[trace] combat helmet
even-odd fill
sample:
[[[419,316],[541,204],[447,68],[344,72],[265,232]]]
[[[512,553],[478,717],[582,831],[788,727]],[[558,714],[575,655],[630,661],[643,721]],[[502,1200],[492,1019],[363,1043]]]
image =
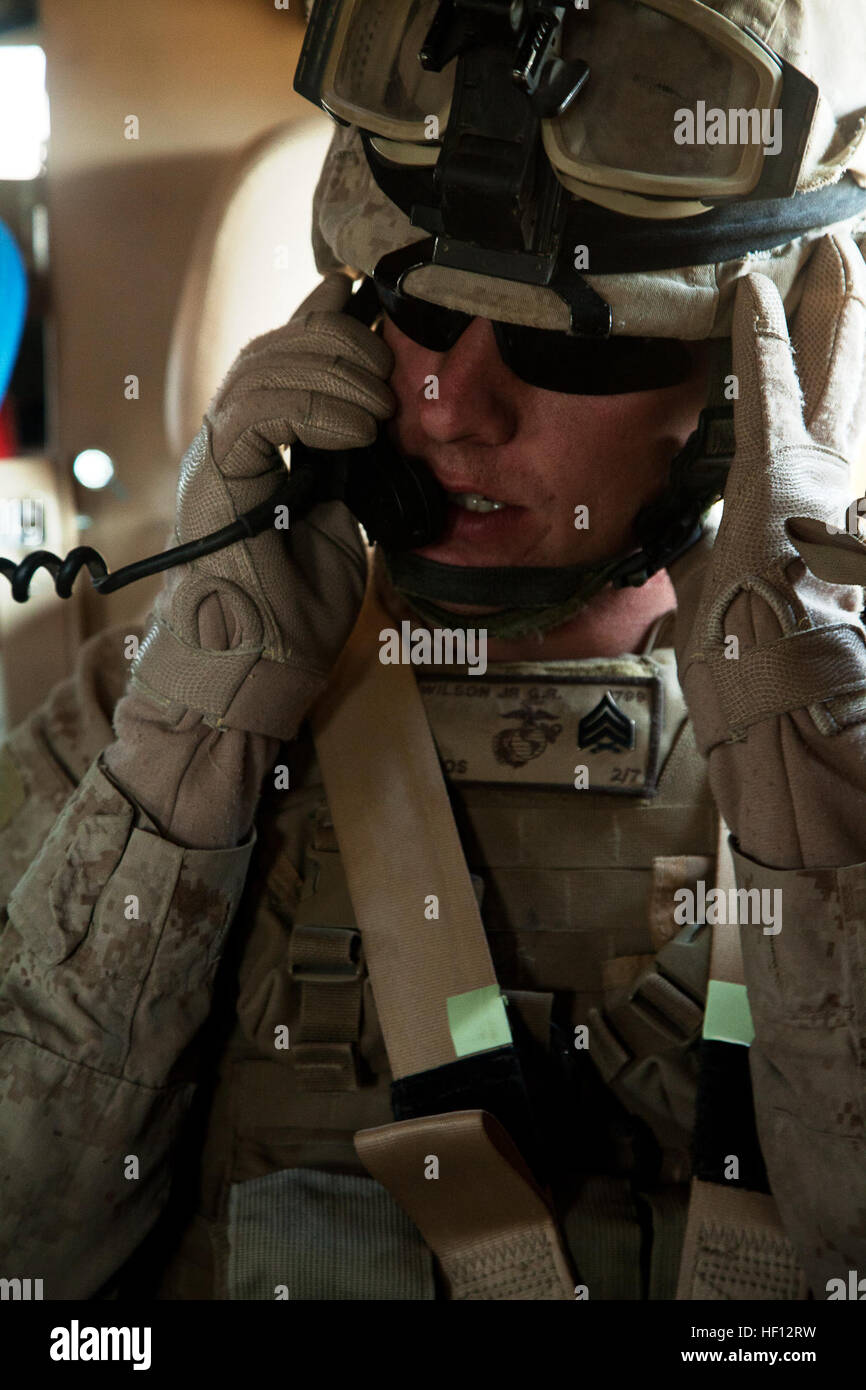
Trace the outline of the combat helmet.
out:
[[[695,543],[710,505],[721,496],[733,449],[729,335],[736,281],[752,269],[770,276],[782,294],[789,317],[799,302],[804,267],[829,228],[866,233],[866,4],[849,0],[571,0],[314,0],[294,87],[338,121],[314,199],[313,242],[319,271],[342,267],[373,278],[386,309],[396,318],[405,300],[429,305],[430,333],[453,337],[477,314],[493,321],[503,355],[541,364],[538,385],[586,394],[632,389],[674,382],[684,369],[682,341],[710,340],[709,391],[697,430],[672,463],[667,491],[636,518],[637,548],[597,565],[503,571],[442,565],[409,553],[386,556],[393,581],[415,609],[429,619],[447,615],[440,602],[508,604],[490,625],[491,635],[513,636],[556,626],[608,583],[640,584]],[[545,364],[559,363],[555,380],[544,376]]]

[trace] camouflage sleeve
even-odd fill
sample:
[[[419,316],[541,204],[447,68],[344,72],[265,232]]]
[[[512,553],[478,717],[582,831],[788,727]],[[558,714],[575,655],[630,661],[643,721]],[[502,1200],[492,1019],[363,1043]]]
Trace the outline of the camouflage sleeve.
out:
[[[866,912],[866,863],[835,869],[773,870],[733,851],[738,886],[782,895],[765,899],[764,922],[775,916],[773,929],[743,925],[741,932],[745,978],[755,1030],[750,1062],[759,1135],[772,1188],[783,1223],[796,1246],[815,1298],[827,1298],[829,1279],[842,1279],[847,1287],[850,1270],[866,1274]]]
[[[0,744],[0,914],[13,888],[39,850],[66,801],[97,756],[112,739],[112,713],[127,680],[128,664],[123,655],[124,635],[117,630],[107,630],[83,644],[72,676],[56,686],[44,703]]]
[[[90,1298],[123,1266],[152,1227],[169,1195],[172,1145],[194,1093],[195,1065],[193,1043],[210,1010],[213,975],[244,884],[252,845],[220,850],[188,850],[160,837],[149,817],[122,794],[101,766],[98,745],[111,739],[109,712],[100,701],[112,693],[112,677],[93,674],[110,636],[88,646],[78,672],[6,743],[0,768],[0,858],[7,907],[0,923],[0,1276],[41,1279],[46,1299]],[[126,672],[119,670],[115,690],[121,689]]]

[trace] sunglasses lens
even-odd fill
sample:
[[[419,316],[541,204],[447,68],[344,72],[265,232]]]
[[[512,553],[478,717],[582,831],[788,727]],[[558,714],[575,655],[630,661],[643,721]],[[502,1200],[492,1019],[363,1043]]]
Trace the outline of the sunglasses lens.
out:
[[[470,316],[393,291],[377,281],[376,286],[382,308],[399,330],[417,344],[431,351],[446,352],[452,347],[471,322]]]
[[[559,393],[581,395],[612,395],[667,388],[685,382],[692,372],[693,362],[687,347],[678,340],[643,338],[582,339],[560,332],[498,322],[493,325],[500,354],[511,371],[529,385]],[[378,281],[375,285],[383,310],[401,332],[425,349],[441,353],[451,349],[472,321],[472,316],[399,293]]]
[[[527,384],[559,393],[582,395],[613,395],[660,389],[680,384],[689,378],[693,369],[693,360],[686,346],[678,340],[618,337],[591,340],[571,337],[558,332],[497,323],[495,329],[502,356],[514,373]]]

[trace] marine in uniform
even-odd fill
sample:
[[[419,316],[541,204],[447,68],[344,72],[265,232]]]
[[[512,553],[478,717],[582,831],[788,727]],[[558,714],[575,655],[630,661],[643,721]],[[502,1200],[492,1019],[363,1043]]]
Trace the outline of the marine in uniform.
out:
[[[314,243],[323,282],[289,323],[246,347],[219,390],[180,469],[177,540],[201,536],[268,498],[284,466],[276,446],[421,454],[448,489],[444,459],[473,461],[472,483],[494,478],[511,435],[484,434],[477,401],[447,394],[473,354],[491,375],[486,387],[550,409],[567,453],[563,399],[607,398],[611,458],[637,401],[670,401],[634,448],[635,472],[577,526],[581,495],[568,499],[569,547],[491,565],[483,520],[474,557],[455,529],[426,546],[367,545],[341,503],[172,572],[147,627],[130,678],[117,632],[90,641],[75,676],[9,738],[2,755],[2,1209],[0,1249],[56,1299],[136,1290],[167,1299],[801,1298],[866,1265],[863,1091],[866,652],[861,618],[866,551],[844,525],[863,410],[866,177],[860,8],[811,3],[608,0],[585,11],[544,3],[380,5],[319,0],[295,81],[339,120],[316,195]],[[488,667],[391,667],[378,660],[383,624],[485,631]],[[782,150],[708,140],[708,116],[754,110],[781,118]],[[509,502],[462,486],[451,506],[487,518]],[[673,134],[701,101],[705,144],[680,144]],[[436,401],[467,416],[466,442],[426,411]],[[629,611],[638,625],[626,650],[604,641]]]

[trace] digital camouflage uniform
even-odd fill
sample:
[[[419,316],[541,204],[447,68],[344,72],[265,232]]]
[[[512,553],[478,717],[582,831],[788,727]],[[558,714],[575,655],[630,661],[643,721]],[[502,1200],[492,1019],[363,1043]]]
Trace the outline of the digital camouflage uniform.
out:
[[[734,469],[717,549],[674,580],[679,610],[638,656],[434,674],[420,682],[494,961],[558,1165],[550,1180],[573,1265],[592,1298],[673,1298],[684,1226],[710,931],[678,927],[675,894],[715,879],[719,804],[734,835],[739,814],[762,855],[732,854],[740,887],[783,891],[784,930],[742,927],[742,956],[755,1035],[748,1055],[760,1143],[785,1236],[759,1244],[707,1224],[693,1297],[797,1297],[799,1260],[814,1296],[866,1266],[866,1161],[863,1116],[866,962],[863,826],[863,554],[850,536],[832,544],[815,532],[832,514],[852,421],[836,433],[842,393],[815,304],[837,305],[840,360],[854,364],[863,326],[862,212],[766,251],[712,264],[586,277],[611,306],[615,333],[702,338],[738,334],[743,385]],[[391,1121],[388,1062],[324,791],[302,715],[322,688],[361,601],[358,543],[332,523],[297,527],[294,558],[307,586],[300,595],[271,534],[174,572],[156,608],[125,696],[124,634],[106,633],[86,644],[77,673],[8,739],[0,766],[0,870],[5,907],[0,954],[0,1274],[43,1279],[47,1299],[146,1289],[170,1298],[432,1298],[442,1293],[432,1258],[412,1223],[357,1158],[352,1135]],[[182,465],[177,539],[205,534],[266,497],[280,466],[261,442],[353,447],[369,442],[388,410],[385,355],[340,314],[346,298],[332,276],[287,327],[251,344],[228,377]],[[859,53],[808,3],[725,0],[716,5],[813,73],[824,92],[798,192],[814,193],[864,173]],[[374,271],[379,258],[420,235],[374,185],[354,129],[337,131],[317,195],[314,238],[319,269]],[[476,315],[563,331],[565,306],[550,290],[430,265],[412,272],[408,292]],[[580,725],[608,695],[635,727],[635,753],[584,747]],[[279,362],[288,405],[256,431],[248,383],[273,385],[268,351],[275,345],[297,364]],[[224,834],[188,835],[202,786],[220,803]],[[162,818],[143,808],[190,766],[196,773]],[[254,832],[224,830],[263,776]],[[746,647],[738,670],[713,647],[731,622]],[[576,792],[570,777],[577,761],[592,765],[591,791]],[[793,385],[785,310],[791,317],[802,386]],[[330,648],[321,636],[337,607],[341,615]],[[284,711],[294,686],[302,691],[296,720]],[[585,1023],[589,1050],[573,1045]],[[718,590],[694,587],[707,572]]]
[[[304,986],[292,977],[292,925],[299,914],[316,923],[352,925],[323,793],[306,738],[281,751],[291,769],[292,791],[267,790],[256,821],[257,843],[220,851],[187,850],[166,841],[108,779],[98,759],[126,673],[123,635],[112,630],[87,643],[75,674],[9,738],[3,753],[3,892],[9,908],[3,931],[3,1262],[26,1276],[44,1277],[47,1298],[90,1297],[114,1279],[165,1210],[172,1178],[190,1165],[180,1148],[198,1082],[211,1108],[194,1207],[172,1209],[183,1249],[166,1263],[163,1297],[272,1297],[278,1284],[309,1297],[433,1297],[431,1258],[405,1217],[362,1169],[350,1142],[355,1129],[389,1121],[388,1068],[368,984],[358,981],[354,1021],[317,1045],[313,1001],[313,1039],[294,1052],[275,1049],[275,1026],[303,1040]],[[560,1023],[588,1020],[593,1006],[610,1009],[628,1033],[622,1000],[678,929],[673,923],[674,888],[712,877],[716,816],[679,699],[655,798],[593,795],[581,803],[567,791],[502,785],[465,789],[461,827],[471,826],[469,864],[484,886],[484,914],[502,987],[545,1014],[551,992],[567,1003]],[[820,1298],[822,1281],[863,1265],[865,1233],[856,1213],[863,1180],[862,1061],[855,1043],[864,1007],[862,867],[781,875],[745,864],[747,879],[785,888],[786,929],[777,936],[743,928],[749,996],[758,1038],[751,1048],[763,1148],[783,1217]],[[607,1057],[601,1037],[595,1059],[639,1123],[630,1123],[595,1076],[573,1074],[558,1098],[561,1142],[575,1168],[560,1183],[564,1230],[591,1297],[673,1297],[682,1231],[696,1065],[704,955],[666,1019],[653,1013],[656,1037],[636,1039],[645,1058]],[[642,1286],[638,1250],[665,1215],[650,1284]],[[216,966],[229,951],[229,980],[214,1006]],[[332,1249],[320,1242],[327,1217],[344,1223]],[[212,1010],[222,1023],[202,1045],[201,1032]],[[306,1221],[308,1241],[280,1238]],[[138,1179],[124,1176],[129,1154],[139,1159]],[[138,917],[128,917],[128,895],[138,897]],[[726,1296],[723,1272],[710,1296]],[[464,679],[465,706],[478,678]],[[684,978],[673,961],[667,981]],[[657,650],[661,671],[671,653]]]

